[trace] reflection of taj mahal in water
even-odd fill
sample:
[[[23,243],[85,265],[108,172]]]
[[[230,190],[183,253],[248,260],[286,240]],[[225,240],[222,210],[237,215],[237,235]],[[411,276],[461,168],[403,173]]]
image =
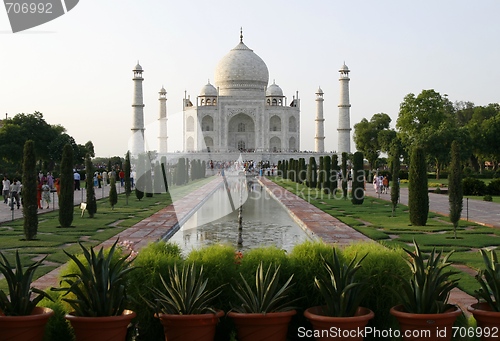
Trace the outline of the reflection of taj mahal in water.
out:
[[[269,80],[268,68],[262,59],[243,43],[243,37],[241,33],[239,43],[220,60],[215,71],[214,87],[209,81],[201,90],[199,95],[193,102],[189,97],[183,98],[184,140],[184,152],[228,153],[235,152],[272,153],[297,153],[300,149],[300,100],[297,92],[289,102],[281,89],[275,82],[268,86]],[[341,84],[340,91],[338,138],[338,153],[350,152],[350,135],[349,70],[344,63],[339,71]],[[134,88],[132,153],[136,155],[144,150],[144,127],[142,91],[142,68],[138,63],[134,70]],[[319,88],[316,93],[316,117],[315,152],[324,153],[323,91]],[[162,88],[159,93],[160,108],[159,117],[159,140],[158,153],[167,154],[167,138],[166,91]]]

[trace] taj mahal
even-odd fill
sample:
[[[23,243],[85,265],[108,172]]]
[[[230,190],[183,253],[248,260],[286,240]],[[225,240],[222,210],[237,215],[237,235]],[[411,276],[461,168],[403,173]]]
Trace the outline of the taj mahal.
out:
[[[246,159],[274,161],[297,156],[300,151],[300,99],[297,91],[289,101],[275,81],[270,84],[268,66],[258,55],[243,42],[243,35],[241,31],[239,43],[224,56],[216,65],[214,84],[208,83],[204,85],[195,100],[186,95],[183,99],[183,153],[198,153],[201,159],[214,159],[223,158],[229,154],[249,154]],[[143,68],[138,63],[133,70],[134,90],[132,136],[129,148],[133,156],[145,152],[144,133],[144,108],[142,87],[143,77]],[[340,96],[338,118],[338,154],[345,152],[350,153],[350,133],[349,70],[345,63],[339,68]],[[168,142],[167,129],[167,93],[163,86],[159,92],[158,145],[158,155],[166,155]],[[316,92],[315,145],[315,153],[319,156],[325,154],[324,145],[324,137],[323,91],[319,87]]]

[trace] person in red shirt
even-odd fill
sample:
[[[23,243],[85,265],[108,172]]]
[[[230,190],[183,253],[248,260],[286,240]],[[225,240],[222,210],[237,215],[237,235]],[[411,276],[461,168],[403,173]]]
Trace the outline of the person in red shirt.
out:
[[[121,184],[121,188],[122,187],[124,186],[124,182],[125,174],[123,170],[120,170],[119,175],[120,180]]]

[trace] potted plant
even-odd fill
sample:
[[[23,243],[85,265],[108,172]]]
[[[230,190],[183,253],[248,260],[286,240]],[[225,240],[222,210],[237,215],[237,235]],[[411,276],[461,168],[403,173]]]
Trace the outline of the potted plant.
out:
[[[451,339],[453,323],[461,313],[460,307],[448,303],[450,291],[457,286],[458,279],[449,278],[458,272],[446,269],[452,264],[448,260],[453,251],[442,258],[442,251],[438,252],[433,248],[427,259],[420,249],[418,245],[414,240],[415,252],[404,249],[411,258],[407,262],[411,270],[411,276],[409,280],[402,278],[403,284],[403,290],[394,292],[403,304],[392,307],[390,312],[399,322],[404,340],[417,340],[412,335],[419,335],[444,341]]]
[[[52,288],[52,290],[65,292],[64,296],[72,294],[62,300],[70,305],[73,311],[65,316],[70,322],[74,330],[77,341],[84,340],[97,341],[101,340],[114,341],[124,341],[130,321],[136,316],[135,312],[125,309],[128,303],[127,290],[127,274],[134,269],[131,265],[127,255],[115,254],[118,239],[112,246],[107,254],[101,249],[96,253],[91,246],[89,250],[79,243],[83,253],[83,260],[64,251],[77,266],[79,271],[63,276],[61,283],[65,284],[58,288]]]
[[[214,310],[210,303],[220,294],[220,287],[213,290],[208,290],[207,285],[208,279],[204,279],[202,266],[198,272],[193,262],[191,265],[184,265],[181,271],[179,271],[176,264],[169,272],[169,282],[165,281],[161,275],[162,288],[150,288],[154,299],[145,301],[156,311],[156,315],[160,320],[164,328],[165,340],[171,341],[180,340],[188,340],[213,341],[218,321],[225,313],[221,310]]]
[[[341,261],[335,249],[334,248],[332,263],[324,261],[324,266],[329,276],[319,277],[315,277],[315,286],[319,291],[324,300],[327,305],[321,306],[317,306],[306,309],[304,315],[311,323],[314,329],[314,335],[316,340],[330,340],[333,336],[340,340],[363,340],[362,336],[356,337],[357,331],[365,327],[374,316],[374,314],[370,309],[359,306],[368,288],[369,280],[359,280],[355,275],[361,267],[361,263],[366,255],[359,260],[355,257],[347,264]]]
[[[37,341],[43,339],[45,326],[48,320],[54,313],[51,309],[36,306],[45,297],[52,301],[50,296],[42,290],[31,287],[34,273],[38,267],[42,264],[44,258],[27,267],[25,271],[18,252],[16,251],[16,258],[15,271],[3,253],[0,252],[0,271],[6,279],[8,286],[8,295],[2,290],[0,290],[0,325],[1,335],[0,339],[5,340],[16,340],[27,339]]]
[[[500,332],[500,265],[497,258],[496,252],[493,250],[486,251],[482,249],[480,251],[484,261],[485,269],[479,271],[475,277],[481,286],[480,289],[475,291],[478,299],[478,303],[470,305],[468,309],[473,315],[477,322],[478,327],[480,327],[482,340],[497,340]]]
[[[240,302],[232,308],[228,315],[234,322],[237,328],[238,341],[247,341],[260,340],[285,341],[288,329],[288,325],[292,317],[296,312],[293,305],[298,299],[290,299],[293,275],[289,277],[283,286],[279,287],[280,266],[276,266],[270,265],[264,273],[262,261],[256,269],[255,278],[255,287],[249,285],[244,276],[240,273],[241,281],[231,286],[233,290]]]

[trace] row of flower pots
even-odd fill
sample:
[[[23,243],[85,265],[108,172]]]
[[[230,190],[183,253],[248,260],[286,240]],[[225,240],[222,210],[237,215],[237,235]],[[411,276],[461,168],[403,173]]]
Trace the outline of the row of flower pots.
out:
[[[79,270],[64,276],[61,287],[51,289],[63,293],[63,301],[67,302],[74,311],[66,316],[74,330],[77,341],[125,340],[130,321],[136,316],[134,312],[126,309],[127,301],[126,275],[134,269],[128,257],[115,252],[118,240],[109,251],[88,249],[81,245],[84,259],[68,254]],[[453,322],[461,312],[459,308],[448,303],[449,292],[457,286],[457,280],[450,277],[456,273],[448,270],[450,254],[444,256],[434,250],[428,255],[423,254],[415,242],[413,251],[405,250],[409,257],[408,264],[411,271],[410,280],[401,278],[404,282],[403,290],[393,292],[402,304],[391,309],[391,314],[397,317],[400,324],[401,334],[405,340],[418,340],[417,335],[424,336],[424,340],[451,340]],[[202,267],[197,267],[193,264],[180,267],[174,266],[170,269],[167,281],[160,275],[162,286],[149,289],[154,299],[143,299],[144,303],[154,309],[164,328],[165,340],[213,340],[217,325],[224,312],[213,307],[213,301],[221,293],[221,287],[207,291],[207,280]],[[359,280],[357,274],[365,257],[352,259],[349,263],[341,261],[334,248],[332,259],[323,261],[327,275],[315,278],[314,283],[325,304],[305,310],[304,315],[311,323],[314,330],[310,331],[316,340],[330,340],[332,330],[343,330],[338,340],[363,340],[363,333],[350,333],[349,330],[361,331],[375,315],[371,310],[359,306],[368,291],[370,279]],[[255,283],[249,283],[241,273],[241,280],[230,286],[239,300],[226,315],[235,322],[239,340],[262,340],[285,341],[290,320],[297,313],[295,305],[299,298],[290,299],[293,285],[293,274],[280,286],[280,267],[272,265],[266,268],[261,263],[255,273]],[[9,296],[0,290],[0,340],[42,340],[44,325],[53,313],[50,309],[36,306],[44,296],[51,299],[48,294],[31,286],[33,274],[43,259],[24,269],[16,252],[16,266],[12,266],[1,252],[0,271],[6,279],[9,287]],[[469,307],[482,331],[499,329],[500,321],[500,269],[495,251],[481,250],[486,269],[479,272],[476,278],[481,286],[476,294],[485,302]],[[499,335],[483,333],[482,340],[491,340]],[[21,331],[20,327],[31,327],[38,328],[32,332]],[[484,322],[482,315],[495,314]],[[196,336],[189,336],[189,332],[196,332]],[[416,332],[421,327],[425,332]],[[435,333],[429,337],[427,331]],[[107,327],[113,321],[116,325]]]

